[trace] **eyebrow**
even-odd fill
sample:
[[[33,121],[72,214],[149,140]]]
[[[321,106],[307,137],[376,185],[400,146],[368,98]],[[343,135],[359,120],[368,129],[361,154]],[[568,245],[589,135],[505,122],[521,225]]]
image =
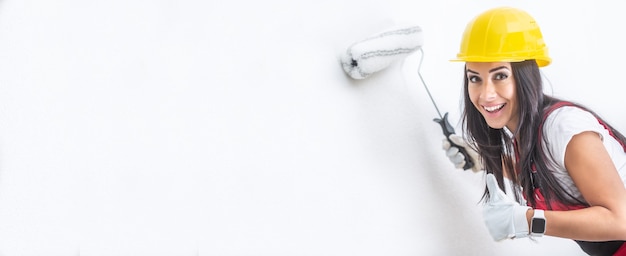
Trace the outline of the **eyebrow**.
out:
[[[489,74],[490,73],[497,71],[501,69],[507,69],[508,71],[508,67],[504,66],[499,66],[501,67],[497,67],[489,70]],[[476,74],[480,74],[479,73],[470,69],[467,69],[467,72]]]

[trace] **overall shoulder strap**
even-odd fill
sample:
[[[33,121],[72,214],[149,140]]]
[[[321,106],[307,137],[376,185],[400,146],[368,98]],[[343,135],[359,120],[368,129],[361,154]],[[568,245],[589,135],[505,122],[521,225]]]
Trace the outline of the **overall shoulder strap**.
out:
[[[565,106],[576,106],[576,105],[570,102],[566,101],[558,101],[558,102],[552,105],[544,112],[541,124],[539,125],[542,126],[543,126],[543,122],[547,119],[548,115],[558,108]]]

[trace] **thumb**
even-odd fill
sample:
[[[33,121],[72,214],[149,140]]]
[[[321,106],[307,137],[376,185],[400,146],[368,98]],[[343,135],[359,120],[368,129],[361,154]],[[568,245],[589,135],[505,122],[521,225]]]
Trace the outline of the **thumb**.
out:
[[[460,136],[456,134],[452,134],[447,137],[455,144],[462,147],[466,147],[467,145],[467,144],[464,139]]]
[[[486,183],[490,196],[489,201],[493,202],[496,201],[502,200],[504,199],[502,190],[498,187],[498,184],[496,179],[494,175],[490,173],[488,173],[486,179]]]

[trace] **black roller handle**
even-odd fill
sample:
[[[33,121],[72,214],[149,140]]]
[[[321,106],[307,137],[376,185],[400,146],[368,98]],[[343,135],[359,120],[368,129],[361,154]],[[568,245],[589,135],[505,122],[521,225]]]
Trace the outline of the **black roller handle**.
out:
[[[465,157],[465,164],[463,168],[465,170],[471,169],[474,165],[473,159],[471,158],[467,152],[465,147],[459,145],[450,140],[449,136],[456,133],[455,132],[453,126],[449,123],[448,118],[448,113],[446,112],[443,116],[442,118],[436,118],[432,120],[439,124],[442,127],[443,133],[451,145],[457,147],[462,155]]]

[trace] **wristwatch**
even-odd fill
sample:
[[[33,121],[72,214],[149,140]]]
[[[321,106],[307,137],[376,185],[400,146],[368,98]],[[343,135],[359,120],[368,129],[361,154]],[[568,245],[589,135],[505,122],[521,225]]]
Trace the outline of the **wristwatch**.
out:
[[[546,221],[544,215],[544,210],[536,209],[535,208],[533,216],[531,220],[530,231],[531,229],[530,236],[533,237],[540,237],[544,235],[546,227]]]

